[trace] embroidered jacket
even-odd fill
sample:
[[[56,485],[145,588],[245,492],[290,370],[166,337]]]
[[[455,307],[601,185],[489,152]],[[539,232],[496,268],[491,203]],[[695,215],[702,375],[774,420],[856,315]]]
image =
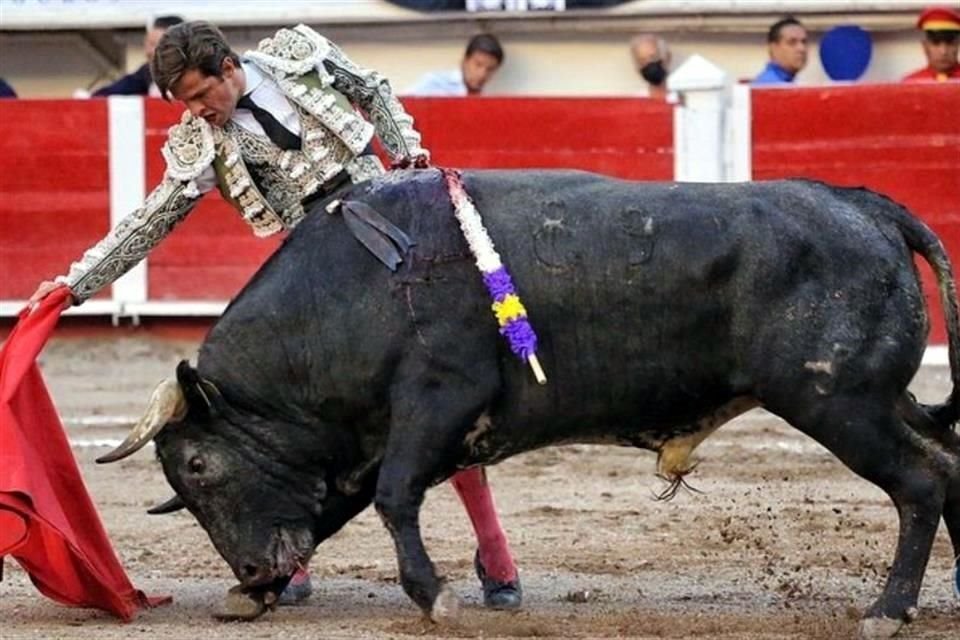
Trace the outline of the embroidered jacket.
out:
[[[359,68],[334,44],[303,24],[291,29],[283,29],[259,43],[258,48],[243,57],[275,82],[293,105],[300,119],[302,149],[282,150],[265,137],[255,134],[231,121],[219,129],[185,111],[180,123],[170,129],[168,139],[162,150],[167,166],[163,180],[148,196],[143,206],[130,214],[56,281],[69,285],[78,304],[121,276],[146,256],[191,211],[202,195],[196,180],[212,167],[222,196],[237,209],[259,237],[294,227],[305,215],[301,201],[345,169],[355,183],[384,172],[377,156],[363,155],[375,132],[390,155],[397,160],[427,156],[412,120],[394,96],[386,80],[375,71]],[[357,104],[369,116],[369,121],[356,111],[351,103]]]

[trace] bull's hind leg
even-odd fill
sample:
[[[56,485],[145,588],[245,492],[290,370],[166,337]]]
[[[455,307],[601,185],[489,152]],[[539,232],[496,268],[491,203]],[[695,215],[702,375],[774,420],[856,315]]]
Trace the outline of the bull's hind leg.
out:
[[[940,518],[949,481],[948,464],[942,449],[907,426],[895,413],[890,400],[840,397],[826,398],[808,397],[806,402],[797,403],[795,395],[786,411],[775,410],[792,424],[824,445],[855,473],[875,484],[889,495],[897,508],[900,524],[896,554],[883,592],[867,611],[860,627],[861,638],[886,638],[896,633],[902,625],[915,617],[918,594]]]
[[[954,572],[953,579],[955,582],[954,588],[958,597],[960,597],[960,479],[956,479],[951,484],[948,493],[947,499],[944,506],[943,517],[948,530],[953,548],[954,562]]]
[[[943,518],[952,542],[955,568],[960,571],[960,436],[952,430],[949,421],[936,418],[936,411],[930,411],[930,407],[919,406],[913,397],[905,394],[898,408],[900,413],[912,427],[926,433],[941,443],[945,454],[950,458],[948,471],[950,478],[943,510]],[[955,587],[960,597],[960,582]],[[960,576],[955,573],[954,580],[960,580]]]
[[[943,511],[943,517],[952,543],[954,559],[954,570],[955,590],[960,598],[960,455],[958,454],[954,467],[956,474],[951,481],[948,489]],[[956,434],[950,432],[946,434],[947,438],[955,442],[959,439]],[[960,453],[960,442],[953,448]]]

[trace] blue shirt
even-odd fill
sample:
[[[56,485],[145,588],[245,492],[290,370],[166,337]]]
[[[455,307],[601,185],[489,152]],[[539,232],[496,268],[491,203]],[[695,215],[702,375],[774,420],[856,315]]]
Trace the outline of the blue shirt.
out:
[[[796,75],[791,73],[782,67],[771,61],[766,66],[762,72],[753,80],[752,84],[757,85],[762,85],[792,83]]]

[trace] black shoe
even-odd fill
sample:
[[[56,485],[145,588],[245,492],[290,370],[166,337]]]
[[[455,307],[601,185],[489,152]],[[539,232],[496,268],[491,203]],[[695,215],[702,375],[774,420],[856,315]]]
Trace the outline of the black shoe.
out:
[[[306,571],[301,569],[295,572],[287,586],[278,598],[278,604],[282,606],[299,605],[312,595],[312,584],[310,574]]]
[[[498,581],[487,576],[485,569],[481,563],[478,549],[475,555],[474,564],[477,576],[482,583],[484,605],[488,608],[500,610],[516,610],[522,606],[522,589],[518,575],[514,580],[503,582]]]

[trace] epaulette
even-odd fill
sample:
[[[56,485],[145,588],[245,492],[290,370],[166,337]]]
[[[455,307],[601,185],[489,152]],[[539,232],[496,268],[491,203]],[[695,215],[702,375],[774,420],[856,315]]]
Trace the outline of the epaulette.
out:
[[[180,181],[191,181],[198,177],[213,162],[216,150],[216,146],[213,128],[203,119],[192,116],[189,111],[185,111],[180,122],[169,129],[167,141],[161,149],[167,164],[166,175]]]
[[[321,64],[330,51],[330,44],[326,39],[310,27],[301,24],[291,29],[281,29],[272,37],[261,40],[256,50],[245,52],[244,57],[276,72],[297,76],[322,68]]]

